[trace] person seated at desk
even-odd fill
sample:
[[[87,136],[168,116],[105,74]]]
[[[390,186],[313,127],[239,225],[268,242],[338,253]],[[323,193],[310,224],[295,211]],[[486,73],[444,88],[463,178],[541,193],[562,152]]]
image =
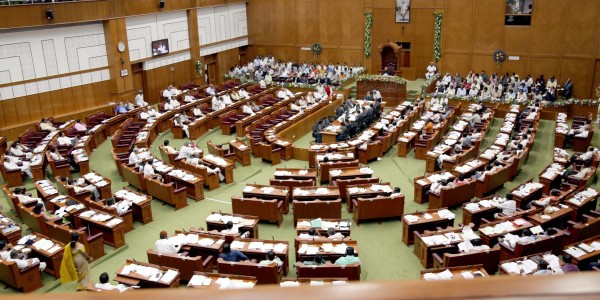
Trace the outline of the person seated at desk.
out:
[[[528,229],[524,229],[522,232],[521,237],[509,233],[505,235],[501,242],[510,247],[514,249],[517,243],[521,243],[522,244],[531,242],[535,241],[535,235]]]
[[[266,87],[267,85],[265,80],[263,79],[262,78],[259,82],[259,85],[261,89],[266,89]]]
[[[337,240],[342,240],[345,238],[343,234],[340,233],[335,231],[335,229],[330,227],[327,231],[328,237],[328,239]]]
[[[224,243],[223,248],[223,253],[221,253],[219,257],[226,261],[235,262],[245,261],[249,260],[247,256],[241,252],[237,250],[233,250],[231,249],[231,245],[228,243]]]
[[[592,164],[591,161],[588,161],[584,163],[584,167],[578,172],[572,175],[568,174],[570,171],[571,173],[573,172],[569,170],[565,171],[565,174],[567,174],[577,179],[582,180],[586,178],[591,172],[592,174],[592,167],[591,169]]]
[[[192,93],[186,93],[186,95],[184,97],[184,102],[187,103],[191,103],[195,101],[196,99],[190,94]]]
[[[324,260],[321,254],[316,254],[313,261],[304,261],[303,264],[306,265],[324,265],[328,263],[328,261]]]
[[[225,181],[225,177],[222,173],[220,168],[216,167],[212,168],[212,167],[206,164],[199,158],[199,155],[200,154],[196,153],[189,156],[185,159],[187,163],[194,164],[200,167],[201,168],[206,168],[208,174],[217,174],[220,182],[224,182]]]
[[[136,165],[141,162],[142,162],[142,158],[141,160],[138,155],[140,151],[137,147],[138,146],[134,146],[134,147],[130,154],[128,158],[128,164],[136,164]]]
[[[48,131],[52,132],[58,130],[52,123],[45,118],[42,118],[40,123],[39,126],[42,131]]]
[[[17,197],[20,203],[26,204],[34,202],[40,203],[44,203],[43,202],[40,198],[34,198],[26,194],[26,189],[24,188],[18,187],[13,191],[13,195]]]
[[[205,117],[204,113],[202,111],[198,105],[194,106],[194,107],[192,111],[193,116],[194,114],[194,117],[199,118]]]
[[[307,233],[300,233],[298,236],[298,238],[303,239],[314,239],[319,237],[317,234],[317,233],[316,229],[311,227],[308,231]]]
[[[544,197],[538,200],[534,200],[530,202],[525,206],[528,210],[533,204],[537,207],[546,207],[551,204],[557,201],[561,193],[559,190],[553,189],[552,189],[549,196]]]
[[[104,272],[99,276],[99,283],[94,284],[94,288],[101,290],[108,290],[106,291],[118,290],[119,292],[123,292],[136,287],[133,286],[129,287],[123,284],[114,285],[109,283],[109,277],[108,273]]]
[[[222,94],[222,99],[225,106],[229,106],[233,104],[233,102],[231,98],[228,94],[224,94],[223,96]]]
[[[306,97],[301,97],[297,102],[301,109],[306,109],[308,106],[308,104],[305,98]]]
[[[250,103],[245,103],[242,107],[242,113],[248,115],[252,116],[255,115],[255,112],[254,112],[249,104]]]
[[[372,96],[370,91],[367,91],[366,95],[364,96],[364,100],[369,101],[373,101],[373,96]]]
[[[55,162],[66,159],[55,149],[57,148],[51,148],[50,151],[50,156]],[[76,163],[72,157],[72,155],[70,155],[67,160],[70,166],[77,172],[79,172],[80,168],[78,164]]]
[[[7,244],[7,242],[3,240],[0,240],[0,260],[8,260],[10,256],[10,253],[13,248],[14,247],[10,244]]]
[[[21,144],[20,141],[17,140],[11,145],[10,150],[10,154],[14,156],[22,156],[28,159],[30,159],[32,155],[31,150],[27,147],[26,146]]]
[[[250,106],[252,109],[252,111],[256,113],[257,112],[261,110],[262,108],[263,110],[263,106],[257,104],[253,101],[250,101]]]
[[[177,150],[170,146],[170,142],[169,140],[165,140],[163,143],[163,149],[167,151],[166,152],[170,154],[174,154],[177,153]]]
[[[513,214],[516,210],[516,203],[513,199],[513,194],[509,193],[507,193],[504,198],[497,197],[494,199],[498,201],[498,203],[496,207],[502,209],[501,213],[506,216],[509,216]],[[497,213],[496,216],[494,217],[497,217]]]
[[[354,255],[354,248],[350,246],[346,248],[346,255],[337,259],[335,262],[336,265],[346,265],[356,263],[362,264],[359,258]]]
[[[176,114],[174,117],[173,122],[174,126],[179,127],[181,127],[185,134],[184,138],[185,137],[189,137],[189,126],[187,125],[190,121],[185,114]]]
[[[180,107],[180,102],[173,98],[170,98],[168,101],[169,105],[171,108],[172,109],[176,109]]]
[[[79,133],[86,133],[88,129],[87,126],[82,123],[81,119],[77,119],[76,122],[73,127],[76,132]]]
[[[232,221],[228,221],[226,224],[226,229],[220,231],[222,232],[219,233],[228,234],[238,234],[239,232],[239,227],[236,226],[234,229],[234,224]]]
[[[135,105],[131,102],[130,101],[126,101],[125,103],[125,107],[126,106],[128,111],[130,111],[134,109],[135,109]]]
[[[11,262],[15,262],[20,270],[26,269],[27,268],[35,264],[39,263],[40,272],[43,272],[47,265],[45,262],[40,262],[39,258],[34,258],[28,259],[26,255],[23,259],[19,258],[19,252],[16,250],[11,250],[9,256],[9,258],[5,261]]]
[[[127,113],[128,109],[126,105],[122,102],[119,102],[115,109],[115,114],[122,114]]]
[[[491,248],[487,245],[484,245],[482,240],[480,238],[476,238],[471,240],[466,239],[458,245],[459,252],[463,253],[467,253],[471,251],[489,250]]]
[[[577,157],[585,162],[590,161],[598,154],[598,149],[592,146],[589,146],[586,152],[577,156]],[[573,154],[573,156],[576,156],[576,154]]]
[[[266,254],[267,259],[259,261],[259,265],[269,265],[272,263],[276,263],[277,266],[280,267],[283,265],[283,261],[277,256],[275,254],[273,251],[269,250]]]
[[[57,140],[59,146],[64,146],[71,147],[75,145],[77,141],[77,139],[68,137],[69,136],[65,136],[64,132],[59,132]]]
[[[135,103],[138,107],[141,107],[148,106],[148,103],[144,101],[143,90],[138,90],[138,92],[134,99]]]
[[[148,177],[152,179],[156,179],[162,181],[163,179],[161,175],[155,173],[155,171],[153,167],[153,163],[154,161],[152,158],[147,161],[143,168],[143,172],[145,177]]]
[[[463,149],[467,149],[471,147],[472,145],[472,140],[470,136],[469,136],[467,132],[464,132],[462,136],[461,143],[461,147],[462,145]]]
[[[23,162],[22,162],[20,167],[16,162],[14,162],[9,156],[5,156],[4,158],[4,162],[3,163],[6,170],[20,170],[20,172],[25,173],[29,178],[33,178],[32,172],[31,172],[29,163]]]
[[[427,118],[426,123],[426,124],[423,128],[423,132],[429,134],[433,133],[433,128],[434,126],[430,118]]]
[[[171,85],[169,85],[167,89],[163,90],[163,97],[168,99],[169,98],[174,97],[180,94],[182,92],[176,89]]]
[[[205,90],[206,94],[209,95],[213,96],[216,95],[216,90],[213,84],[210,84]]]
[[[567,254],[562,255],[562,259],[564,263],[561,267],[562,271],[565,273],[576,272],[580,272],[580,271],[579,267],[575,264],[572,263],[572,259],[571,255]]]
[[[170,242],[169,237],[167,231],[164,230],[160,232],[159,236],[159,240],[156,241],[155,244],[156,251],[160,254],[176,254],[178,253],[180,249],[180,245],[175,245],[171,240]]]
[[[291,103],[290,108],[290,110],[297,112],[302,112],[302,108],[299,103],[299,100],[295,100],[297,101]]]
[[[549,264],[545,260],[541,260],[538,264],[538,271],[534,272],[533,275],[533,276],[546,275],[551,275],[553,274],[552,270],[549,269]]]
[[[440,194],[441,190],[442,187],[447,185],[448,183],[447,179],[443,178],[439,181],[433,182],[430,187],[429,192],[438,195]]]
[[[87,191],[91,193],[95,198],[96,199],[101,199],[101,196],[99,192],[97,187],[91,184],[86,184],[86,182],[84,178],[80,178],[75,182],[71,179],[67,179],[67,187],[73,187],[73,188],[77,194],[78,193],[82,191]]]
[[[198,154],[202,154],[202,150],[196,147],[196,145],[192,142],[185,142],[181,147],[179,151],[179,155],[175,159],[187,158],[193,155]]]

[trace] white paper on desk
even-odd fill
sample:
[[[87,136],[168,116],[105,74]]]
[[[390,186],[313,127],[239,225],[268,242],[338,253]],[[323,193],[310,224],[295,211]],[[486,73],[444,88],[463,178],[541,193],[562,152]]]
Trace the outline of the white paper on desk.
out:
[[[596,241],[594,241],[591,245],[596,251],[600,250],[600,242]]]
[[[131,264],[124,266],[121,272],[119,273],[122,275],[129,275],[134,269],[135,271],[136,265],[134,264]]]
[[[330,253],[334,248],[334,247],[332,243],[325,243],[321,245],[321,247],[323,250],[323,252]]]
[[[56,245],[54,246],[48,250],[46,251],[48,252],[52,254],[53,254],[60,250],[62,248],[58,245]]]
[[[424,180],[418,180],[417,183],[422,186],[428,185],[428,183]]]
[[[460,273],[462,274],[460,275],[462,275],[464,279],[469,279],[467,280],[474,279],[474,274],[469,271],[464,271]]]
[[[437,274],[441,280],[450,280],[453,276],[452,272],[450,270],[446,269],[446,270]]]
[[[199,286],[203,285],[204,281],[206,278],[205,276],[201,275],[192,275],[194,276],[190,279],[189,284],[193,286]]]
[[[508,273],[519,274],[520,270],[519,265],[515,262],[508,262],[501,265]]]
[[[591,247],[591,246],[584,243],[581,243],[577,246],[581,249],[589,253],[593,252],[595,251],[594,247]]]
[[[301,285],[300,282],[296,281],[284,281],[280,283],[280,287],[299,287]]]
[[[434,217],[432,216],[428,213],[424,213],[426,214],[423,214],[423,217],[426,219],[431,219]]]
[[[262,249],[263,245],[263,242],[250,242],[248,248],[249,249],[259,250]]]
[[[235,241],[233,241],[230,246],[231,246],[232,249],[243,249],[245,245],[245,242]]]
[[[577,258],[582,256],[585,255],[585,252],[579,248],[577,247],[570,247],[565,250],[563,250],[572,256]]]
[[[538,225],[539,226],[537,226],[530,228],[530,231],[534,234],[539,234],[544,232],[543,228],[542,227]]]
[[[317,281],[311,280],[310,285],[311,286],[324,286],[324,281]]]
[[[311,245],[307,247],[306,252],[307,255],[314,255],[318,253],[319,248],[317,246],[313,246]]]
[[[168,284],[170,284],[175,278],[179,273],[177,271],[171,270],[169,270],[165,273],[164,273],[160,280],[162,282]]]
[[[281,243],[276,244],[273,248],[273,251],[277,253],[283,253],[285,250],[287,246],[288,245]]]
[[[298,251],[299,254],[303,254],[306,253],[307,249],[308,249],[308,245],[304,244],[302,244]]]
[[[528,269],[533,270],[537,269],[538,265],[538,264],[533,261],[529,259],[528,259],[524,261],[523,260],[523,265],[527,267]]]
[[[250,186],[245,186],[243,190],[243,192],[252,192],[254,189],[254,187]]]

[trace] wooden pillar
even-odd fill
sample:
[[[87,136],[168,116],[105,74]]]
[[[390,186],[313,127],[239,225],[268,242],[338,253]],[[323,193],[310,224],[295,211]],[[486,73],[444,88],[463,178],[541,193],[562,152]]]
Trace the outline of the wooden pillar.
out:
[[[192,65],[192,81],[199,85],[205,84],[205,78],[199,74],[196,70],[196,62],[201,60],[204,69],[204,63],[201,58],[200,53],[200,41],[198,29],[197,10],[198,9],[195,8],[187,10],[188,24],[189,41],[190,51],[190,62]],[[201,75],[204,71],[203,69]]]
[[[133,78],[130,60],[125,18],[117,18],[103,21],[106,49],[110,74],[110,90],[111,100],[116,102],[121,101],[133,101],[135,94],[133,86]],[[119,41],[125,44],[124,52],[120,52],[118,48]],[[125,72],[123,75],[121,71]]]

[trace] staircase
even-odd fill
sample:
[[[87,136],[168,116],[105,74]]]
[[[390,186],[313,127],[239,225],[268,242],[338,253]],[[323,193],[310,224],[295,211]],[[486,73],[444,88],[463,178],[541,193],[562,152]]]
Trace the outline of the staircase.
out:
[[[414,90],[411,90],[407,91],[407,101],[414,102],[416,98],[416,96],[418,92]]]

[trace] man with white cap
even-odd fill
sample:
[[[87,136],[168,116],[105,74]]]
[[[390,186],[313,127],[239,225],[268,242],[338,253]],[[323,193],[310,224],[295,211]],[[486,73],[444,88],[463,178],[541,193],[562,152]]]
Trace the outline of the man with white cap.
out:
[[[139,90],[137,95],[135,97],[135,102],[136,106],[141,107],[147,106],[148,104],[148,103],[144,101],[143,90]]]

